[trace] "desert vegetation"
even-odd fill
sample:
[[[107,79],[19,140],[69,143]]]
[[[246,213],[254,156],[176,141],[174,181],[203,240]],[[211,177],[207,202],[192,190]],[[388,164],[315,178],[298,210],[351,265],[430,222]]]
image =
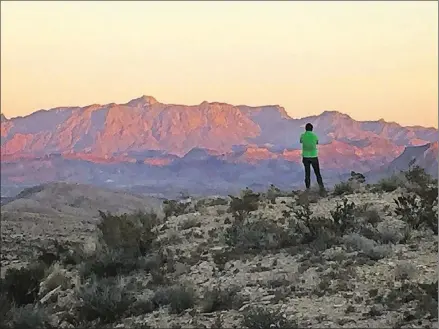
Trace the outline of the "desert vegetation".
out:
[[[272,185],[265,193],[255,193],[248,188],[235,197],[196,200],[183,203],[170,199],[163,204],[163,214],[152,212],[139,212],[118,215],[102,211],[95,231],[83,233],[93,236],[93,243],[61,241],[55,236],[49,236],[36,247],[34,255],[26,256],[27,266],[8,268],[1,282],[0,312],[1,328],[241,328],[255,329],[316,327],[375,327],[404,328],[437,326],[438,317],[437,264],[437,209],[438,197],[437,182],[417,166],[397,178],[393,177],[369,186],[362,174],[353,172],[349,181],[340,183],[326,198],[316,193],[284,192]]]

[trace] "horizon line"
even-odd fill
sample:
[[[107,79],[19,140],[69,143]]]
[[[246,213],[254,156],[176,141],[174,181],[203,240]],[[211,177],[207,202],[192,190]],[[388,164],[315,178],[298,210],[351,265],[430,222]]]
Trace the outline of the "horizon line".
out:
[[[299,120],[307,118],[322,116],[325,113],[336,113],[344,115],[357,122],[383,122],[387,124],[395,124],[405,128],[422,128],[439,130],[439,129],[433,126],[411,125],[404,125],[395,121],[388,121],[383,118],[376,119],[360,120],[355,119],[349,114],[336,110],[319,110],[322,111],[318,114],[309,115],[302,117],[292,117],[281,104],[252,105],[242,104],[236,105],[222,101],[210,101],[204,100],[197,104],[188,104],[166,103],[159,101],[153,96],[143,94],[143,95],[131,99],[125,103],[117,103],[113,102],[105,103],[93,103],[82,106],[74,105],[57,106],[52,108],[44,108],[36,110],[25,115],[12,117],[7,117],[0,109],[0,114],[8,121],[19,119],[26,118],[40,112],[47,112],[55,110],[77,108],[82,109],[93,106],[103,107],[110,105],[126,105],[133,101],[145,98],[149,98],[155,101],[153,104],[160,104],[174,106],[179,106],[194,107],[202,105],[203,103],[214,104],[220,104],[229,105],[235,107],[240,107],[244,106],[256,108],[265,107],[278,107],[283,109],[286,113],[289,119],[295,120]],[[5,123],[2,120],[1,124]]]

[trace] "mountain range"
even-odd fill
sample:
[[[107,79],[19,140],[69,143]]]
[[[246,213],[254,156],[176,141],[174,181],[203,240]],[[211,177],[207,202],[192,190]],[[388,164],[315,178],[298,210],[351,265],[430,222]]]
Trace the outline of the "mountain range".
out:
[[[198,105],[187,106],[161,103],[151,96],[143,96],[122,104],[95,104],[83,107],[62,107],[38,111],[26,116],[8,119],[1,114],[1,159],[2,195],[13,193],[25,187],[52,181],[65,181],[133,189],[145,193],[170,194],[185,190],[195,193],[226,193],[246,187],[261,188],[272,183],[281,187],[288,188],[302,184],[302,172],[299,137],[307,122],[311,122],[320,139],[319,156],[325,180],[330,184],[337,182],[342,176],[352,170],[367,173],[381,172],[405,166],[404,161],[412,154],[422,153],[423,160],[419,162],[437,177],[438,129],[417,126],[404,127],[396,123],[382,120],[372,121],[358,121],[345,114],[335,111],[325,111],[318,115],[301,118],[291,118],[279,104],[256,107],[205,101]]]

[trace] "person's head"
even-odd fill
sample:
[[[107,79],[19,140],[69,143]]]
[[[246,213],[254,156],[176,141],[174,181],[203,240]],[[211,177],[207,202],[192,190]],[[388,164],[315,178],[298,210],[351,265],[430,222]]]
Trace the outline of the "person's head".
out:
[[[305,130],[308,131],[313,131],[313,125],[311,123],[307,123],[305,127]]]

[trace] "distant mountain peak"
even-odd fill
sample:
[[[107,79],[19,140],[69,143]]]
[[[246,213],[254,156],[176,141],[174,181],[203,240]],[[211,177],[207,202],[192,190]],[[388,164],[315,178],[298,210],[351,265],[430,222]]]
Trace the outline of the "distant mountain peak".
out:
[[[128,102],[127,105],[130,106],[134,106],[153,105],[159,102],[154,98],[154,97],[146,95],[143,95],[138,98],[133,99]]]
[[[0,118],[1,120],[0,121],[3,122],[8,120],[4,114],[2,113],[0,114]]]
[[[350,116],[344,113],[340,112],[336,110],[326,110],[322,112],[321,116],[331,117],[336,118],[340,118],[353,119]]]

